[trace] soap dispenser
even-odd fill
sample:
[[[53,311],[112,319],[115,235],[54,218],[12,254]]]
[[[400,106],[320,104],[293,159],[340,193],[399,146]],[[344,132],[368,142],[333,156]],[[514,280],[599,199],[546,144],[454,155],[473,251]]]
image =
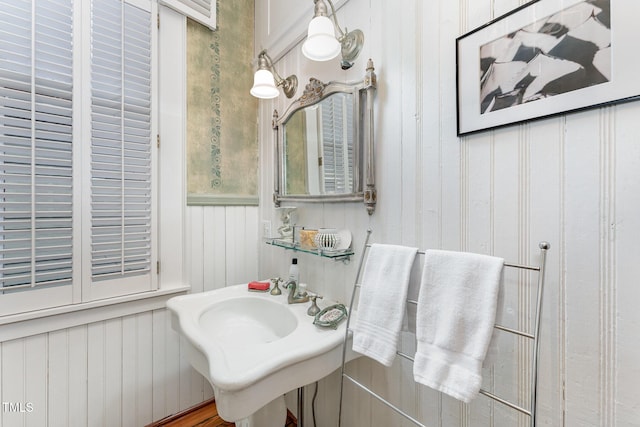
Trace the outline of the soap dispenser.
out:
[[[296,285],[299,284],[299,274],[298,259],[293,257],[292,262],[289,271],[289,275],[288,280],[291,281],[293,280],[296,284]]]

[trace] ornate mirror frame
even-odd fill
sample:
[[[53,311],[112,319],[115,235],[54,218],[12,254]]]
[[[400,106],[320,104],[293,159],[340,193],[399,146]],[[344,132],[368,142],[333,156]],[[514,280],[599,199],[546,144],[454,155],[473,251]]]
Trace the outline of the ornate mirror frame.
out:
[[[363,201],[370,216],[374,212],[377,199],[377,194],[375,185],[374,132],[374,112],[373,108],[374,96],[377,85],[377,80],[372,60],[369,59],[364,80],[354,83],[346,83],[334,82],[324,83],[314,78],[310,79],[302,96],[291,103],[282,116],[278,117],[278,112],[274,109],[272,125],[275,134],[274,171],[274,189],[273,200],[276,207],[280,207],[282,201],[321,202],[334,202]],[[294,195],[284,194],[285,176],[285,165],[284,151],[285,147],[284,126],[294,113],[307,107],[318,103],[333,93],[348,93],[353,94],[356,107],[354,118],[356,122],[354,127],[358,149],[358,156],[363,156],[354,162],[354,192],[346,194],[332,194],[310,195],[306,194]]]

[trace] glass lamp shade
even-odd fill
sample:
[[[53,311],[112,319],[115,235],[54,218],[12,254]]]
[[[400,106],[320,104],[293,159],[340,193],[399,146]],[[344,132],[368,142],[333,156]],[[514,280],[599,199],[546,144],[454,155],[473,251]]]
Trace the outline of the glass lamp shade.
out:
[[[277,97],[280,94],[275,84],[274,76],[270,71],[263,69],[258,69],[254,75],[254,82],[253,86],[250,91],[251,95],[258,98],[269,99]]]
[[[333,24],[329,18],[325,16],[317,16],[311,20],[308,29],[308,36],[302,47],[302,53],[308,58],[315,61],[326,61],[335,58],[341,51],[341,46],[335,36],[335,29]]]

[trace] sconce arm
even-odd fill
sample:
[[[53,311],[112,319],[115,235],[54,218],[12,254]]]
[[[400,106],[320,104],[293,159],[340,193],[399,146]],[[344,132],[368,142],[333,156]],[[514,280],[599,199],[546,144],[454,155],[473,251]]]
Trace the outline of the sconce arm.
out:
[[[269,70],[273,74],[276,86],[282,86],[283,91],[288,98],[291,98],[295,93],[297,89],[298,83],[296,75],[291,75],[285,79],[280,76],[273,65],[272,60],[265,50],[262,50],[258,57],[258,69],[263,68]]]
[[[346,34],[345,33],[341,28],[338,22],[335,8],[331,0],[325,0],[328,2],[331,9],[331,17],[334,22],[335,26],[340,34],[339,41],[344,38]]]
[[[274,68],[272,60],[265,50],[260,52],[258,59],[258,68],[263,68],[268,70],[274,75],[274,79],[277,86],[279,86],[283,83],[283,79]]]

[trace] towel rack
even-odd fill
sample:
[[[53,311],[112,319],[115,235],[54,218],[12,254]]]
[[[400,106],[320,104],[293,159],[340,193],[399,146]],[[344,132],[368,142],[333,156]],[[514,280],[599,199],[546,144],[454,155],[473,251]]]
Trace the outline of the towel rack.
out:
[[[548,242],[539,242],[539,264],[535,266],[510,263],[505,262],[503,267],[537,272],[537,290],[533,330],[531,331],[510,328],[496,323],[493,328],[528,339],[532,341],[530,392],[528,405],[524,407],[481,388],[480,394],[528,416],[530,420],[529,427],[536,427],[536,407],[539,351],[539,339],[546,260],[546,254],[550,247]],[[350,327],[351,315],[357,291],[361,286],[360,281],[365,258],[370,247],[369,240],[372,230],[368,230],[362,253],[359,261],[358,270],[349,305],[347,322],[343,347],[342,355],[338,419],[338,427],[342,424],[342,414],[344,383],[345,379],[370,395],[406,419],[421,427],[428,427],[350,375],[346,373],[345,369],[348,337],[352,331]],[[414,362],[414,357],[397,350],[397,355],[404,359]],[[417,304],[416,300],[408,299],[407,304]],[[418,254],[424,256],[425,251],[418,251]]]

